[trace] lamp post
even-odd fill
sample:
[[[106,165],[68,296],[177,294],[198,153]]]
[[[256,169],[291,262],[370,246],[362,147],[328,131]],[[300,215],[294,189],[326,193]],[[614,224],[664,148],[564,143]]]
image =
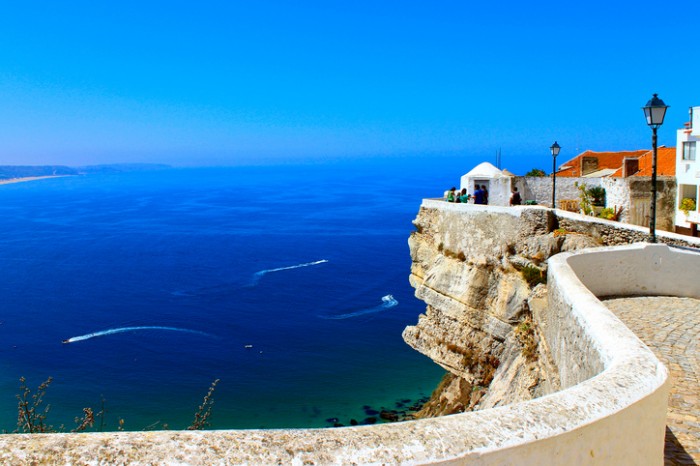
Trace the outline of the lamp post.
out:
[[[652,129],[652,172],[651,185],[652,193],[649,230],[650,228],[649,240],[652,244],[656,242],[656,205],[657,189],[656,185],[657,177],[657,130],[663,123],[666,111],[668,107],[662,100],[658,98],[658,94],[653,94],[653,96],[642,109],[643,109],[647,123]]]
[[[555,209],[556,207],[556,165],[556,158],[559,153],[561,148],[556,141],[550,148],[553,159],[552,180],[552,208]]]

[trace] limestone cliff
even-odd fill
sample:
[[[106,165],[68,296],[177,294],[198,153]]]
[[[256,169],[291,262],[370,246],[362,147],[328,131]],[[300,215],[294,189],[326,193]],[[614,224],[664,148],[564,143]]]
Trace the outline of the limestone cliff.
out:
[[[546,286],[537,282],[546,278],[546,261],[551,255],[564,251],[600,245],[599,241],[585,234],[568,234],[558,229],[557,218],[548,209],[471,208],[434,201],[424,204],[414,222],[416,228],[409,240],[412,262],[410,281],[418,297],[428,306],[416,325],[407,327],[402,336],[410,346],[434,360],[449,372],[417,417],[425,417],[485,408],[529,399],[556,391],[559,387],[557,372],[539,335],[537,325],[539,310],[546,306]]]

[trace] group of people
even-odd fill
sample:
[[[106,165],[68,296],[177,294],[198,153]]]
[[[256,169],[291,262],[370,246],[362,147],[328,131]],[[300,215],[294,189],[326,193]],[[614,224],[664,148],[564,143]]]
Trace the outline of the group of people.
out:
[[[445,192],[445,199],[447,202],[466,203],[480,204],[484,205],[488,204],[488,198],[489,192],[485,185],[480,185],[476,184],[475,189],[472,195],[468,194],[466,188],[462,188],[460,191],[453,187],[449,190]],[[518,191],[517,187],[513,187],[509,202],[511,206],[522,204],[522,199]]]
[[[445,198],[447,202],[468,203],[471,201],[475,204],[488,204],[488,191],[485,185],[480,186],[476,183],[474,192],[472,195],[468,194],[466,188],[464,188],[460,191],[453,187],[445,193]]]

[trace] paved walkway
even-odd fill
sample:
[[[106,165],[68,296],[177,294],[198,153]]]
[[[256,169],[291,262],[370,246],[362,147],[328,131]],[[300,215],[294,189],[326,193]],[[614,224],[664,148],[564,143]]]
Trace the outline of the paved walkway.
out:
[[[636,333],[668,368],[671,374],[672,386],[669,403],[666,434],[665,465],[689,465],[700,464],[700,300],[688,298],[658,297],[608,299],[605,304],[632,330]]]

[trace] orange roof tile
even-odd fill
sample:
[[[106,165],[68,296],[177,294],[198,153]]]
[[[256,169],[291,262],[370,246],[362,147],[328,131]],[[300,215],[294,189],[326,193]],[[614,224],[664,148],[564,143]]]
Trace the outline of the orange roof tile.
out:
[[[596,157],[598,164],[596,171],[608,168],[617,168],[617,171],[610,175],[613,177],[621,177],[623,172],[622,167],[624,158],[639,158],[639,171],[631,175],[634,176],[651,176],[651,165],[652,153],[648,150],[637,150],[635,151],[603,152],[585,151],[562,165],[559,171],[557,171],[557,176],[568,177],[580,177],[582,169],[582,159],[585,157]],[[675,176],[676,153],[676,149],[672,147],[659,147],[657,151],[657,175],[662,176]]]
[[[557,177],[572,177],[577,176],[573,174],[574,172],[574,167],[570,167],[566,166],[567,167],[561,167],[561,169],[557,171]]]
[[[657,176],[675,176],[676,166],[676,147],[659,147],[657,150]],[[635,176],[651,176],[652,172],[652,151],[647,151],[643,156],[639,158],[639,171],[633,175]]]
[[[587,157],[596,158],[598,162],[597,170],[606,169],[616,169],[622,166],[623,159],[628,158],[638,158],[648,151],[646,150],[607,152],[598,152],[587,150],[570,160],[564,163],[559,171],[557,171],[557,176],[572,177],[578,177],[582,176],[582,159]]]

